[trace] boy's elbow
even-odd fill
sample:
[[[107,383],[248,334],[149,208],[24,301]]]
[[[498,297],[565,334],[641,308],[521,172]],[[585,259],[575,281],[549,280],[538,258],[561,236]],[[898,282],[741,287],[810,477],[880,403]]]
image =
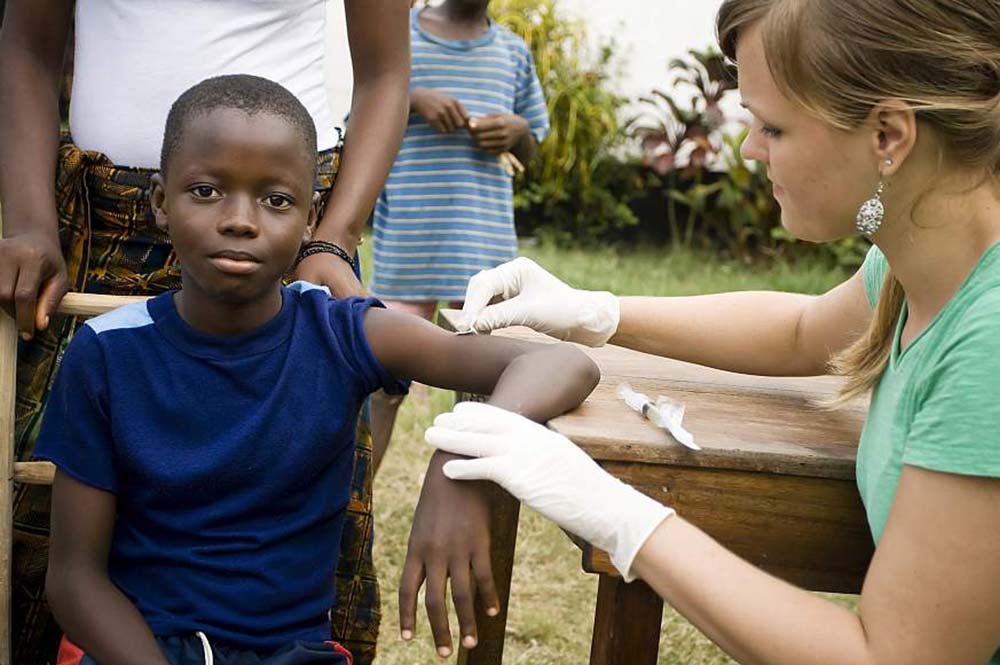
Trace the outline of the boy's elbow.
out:
[[[578,387],[584,397],[590,394],[600,381],[601,375],[599,367],[587,354],[577,347],[569,344],[563,344],[564,348],[569,360],[567,364],[569,376],[566,378]]]

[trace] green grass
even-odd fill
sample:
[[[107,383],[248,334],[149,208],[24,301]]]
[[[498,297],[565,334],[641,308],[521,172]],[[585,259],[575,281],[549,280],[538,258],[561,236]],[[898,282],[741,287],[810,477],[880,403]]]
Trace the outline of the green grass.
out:
[[[529,665],[576,665],[588,661],[597,579],[580,571],[580,552],[560,530],[529,510],[523,510],[519,528],[504,662]],[[686,252],[650,251],[624,254],[611,251],[560,250],[545,246],[524,248],[524,253],[575,286],[632,294],[678,295],[748,289],[773,289],[820,293],[847,277],[846,273],[815,266],[752,268]],[[417,638],[411,645],[399,641],[396,591],[405,553],[411,519],[430,452],[421,436],[435,415],[451,407],[451,393],[417,386],[400,411],[392,445],[374,487],[376,530],[375,558],[383,588],[383,619],[378,662],[382,665],[412,665],[442,662],[435,656],[422,604],[419,609]],[[669,607],[664,612],[659,664],[721,665],[733,662]],[[370,245],[364,246],[363,261],[370,270]]]

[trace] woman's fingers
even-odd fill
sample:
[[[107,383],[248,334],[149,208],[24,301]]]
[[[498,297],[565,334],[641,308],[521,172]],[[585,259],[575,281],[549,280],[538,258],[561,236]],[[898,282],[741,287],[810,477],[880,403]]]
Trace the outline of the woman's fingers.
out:
[[[531,328],[531,313],[533,309],[530,300],[522,296],[517,297],[494,304],[486,306],[473,321],[468,322],[471,328],[478,332],[485,332],[518,325],[527,325]]]
[[[485,459],[463,460],[452,460],[443,464],[442,471],[446,477],[453,480],[483,480],[495,482],[504,486],[504,479],[498,471],[498,460],[493,458]]]
[[[434,447],[454,454],[470,457],[487,457],[501,455],[507,451],[511,442],[503,437],[494,435],[469,432],[438,426],[433,426],[425,431],[425,440]]]
[[[502,434],[508,434],[526,428],[541,427],[524,417],[502,408],[481,402],[470,402],[459,402],[450,413],[442,414],[435,420],[435,425],[444,426],[483,433]]]
[[[493,298],[504,293],[504,287],[502,275],[496,269],[482,270],[472,277],[468,283],[462,310],[463,316],[467,325],[471,324]]]
[[[57,311],[58,306],[68,289],[68,285],[65,274],[59,273],[47,280],[43,286],[38,299],[35,327],[39,330],[47,329],[52,315]]]
[[[37,297],[40,286],[40,272],[37,265],[20,265],[14,293],[17,327],[23,337],[29,338],[33,335],[35,330]]]

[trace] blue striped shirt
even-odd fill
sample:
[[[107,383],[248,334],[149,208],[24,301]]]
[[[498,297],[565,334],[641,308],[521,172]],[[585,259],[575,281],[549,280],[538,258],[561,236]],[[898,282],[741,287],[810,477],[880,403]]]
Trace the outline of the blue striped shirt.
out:
[[[462,300],[468,279],[481,269],[493,267],[516,256],[516,238],[514,229],[512,180],[495,156],[478,148],[468,131],[461,128],[449,134],[439,134],[418,113],[411,113],[402,146],[376,206],[374,218],[374,275],[371,292],[386,300]],[[411,13],[411,39],[412,53],[411,88],[432,88],[459,99],[471,117],[511,112],[525,117],[535,138],[541,142],[549,131],[548,111],[530,52],[522,39],[491,21],[487,34],[472,40],[450,40],[428,33],[420,26],[417,9]]]

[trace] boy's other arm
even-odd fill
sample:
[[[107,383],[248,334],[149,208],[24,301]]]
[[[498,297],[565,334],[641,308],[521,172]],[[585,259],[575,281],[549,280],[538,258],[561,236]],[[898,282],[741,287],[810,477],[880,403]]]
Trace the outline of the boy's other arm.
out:
[[[46,594],[55,617],[70,640],[101,665],[132,665],[139,663],[154,665],[168,665],[149,628],[133,603],[111,582],[107,572],[107,562],[116,516],[116,496],[80,482],[57,470],[52,492],[50,553],[46,582]]]
[[[58,108],[60,81],[67,36],[75,3],[70,0],[9,0],[6,4],[3,29],[0,33],[0,88],[3,92],[3,102],[0,106],[0,200],[3,204],[3,237],[0,241],[0,307],[15,315],[19,331],[26,336],[46,327],[50,316],[68,288],[65,263],[60,248],[54,184],[59,135]]]
[[[490,403],[542,422],[579,405],[600,379],[597,367],[583,352],[568,344],[534,344],[496,337],[450,334],[419,318],[388,310],[370,309],[365,318],[366,335],[378,360],[394,375],[464,392],[490,395]],[[448,656],[453,648],[444,594],[449,576],[463,645],[471,649],[477,640],[473,599],[477,593],[489,614],[500,611],[489,558],[490,545],[488,488],[479,483],[465,484],[447,479],[440,468],[456,456],[436,451],[431,460],[414,517],[399,591],[401,631],[404,639],[410,639],[415,631],[417,594],[422,583],[427,581],[426,609],[439,655]]]

